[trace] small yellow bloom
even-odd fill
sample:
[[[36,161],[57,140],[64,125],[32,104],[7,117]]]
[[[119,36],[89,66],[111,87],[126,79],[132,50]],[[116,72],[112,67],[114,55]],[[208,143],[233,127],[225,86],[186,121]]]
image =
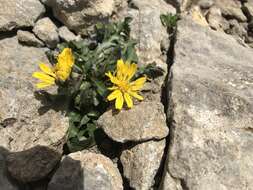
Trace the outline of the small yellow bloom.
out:
[[[42,62],[39,66],[42,72],[35,72],[33,73],[33,77],[38,79],[42,81],[36,84],[37,88],[44,88],[49,86],[54,85],[57,80],[63,81],[67,80],[71,72],[72,67],[74,63],[74,58],[72,54],[72,50],[69,48],[65,48],[58,56],[57,62],[55,66],[54,67],[50,67]]]
[[[114,85],[114,86],[107,89],[114,91],[106,98],[110,101],[116,99],[115,104],[116,109],[122,109],[124,103],[125,101],[129,109],[133,107],[133,102],[132,97],[133,97],[139,100],[143,100],[143,97],[138,94],[138,92],[143,86],[146,81],[146,77],[142,77],[134,81],[130,81],[135,74],[137,70],[137,65],[135,64],[131,64],[127,62],[126,63],[121,59],[117,61],[117,70],[115,75],[114,75],[110,72],[106,73],[106,74],[110,79],[110,80]]]

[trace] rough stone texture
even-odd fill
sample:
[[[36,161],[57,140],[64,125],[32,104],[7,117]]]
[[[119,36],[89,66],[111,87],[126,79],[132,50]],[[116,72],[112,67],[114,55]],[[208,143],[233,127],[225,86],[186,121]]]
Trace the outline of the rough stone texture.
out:
[[[0,148],[0,186],[2,190],[19,190],[18,186],[11,181],[9,177],[7,172],[6,159],[6,155],[8,151],[7,151],[1,147]]]
[[[174,6],[182,12],[184,11],[191,5],[192,1],[193,0],[164,0]]]
[[[122,179],[118,169],[114,166],[112,161],[106,157],[100,154],[91,153],[87,152],[78,152],[67,155],[63,160],[59,168],[56,172],[49,184],[48,190],[123,190]]]
[[[176,179],[171,176],[168,171],[168,169],[164,174],[162,181],[160,185],[159,190],[185,190],[182,187],[180,179]]]
[[[37,21],[33,29],[33,31],[39,39],[40,38],[48,47],[52,48],[56,47],[57,43],[59,42],[59,38],[57,28],[55,24],[49,19],[51,18],[46,17]]]
[[[40,49],[32,47],[28,47],[20,45],[16,37],[11,38],[6,38],[0,41],[0,50],[1,54],[0,61],[0,127],[0,145],[11,151],[20,151],[25,150],[37,145],[49,146],[52,148],[62,152],[62,146],[64,142],[66,132],[68,128],[68,119],[61,113],[54,110],[53,108],[57,109],[59,107],[51,107],[44,99],[43,103],[34,97],[34,92],[35,90],[34,85],[37,81],[32,78],[32,73],[38,69],[38,63],[43,62],[47,63],[47,59],[44,52],[47,49]]]
[[[39,0],[0,0],[0,31],[9,31],[16,28],[33,26],[36,20],[45,12],[45,8],[44,7],[40,2]]]
[[[252,96],[253,98],[253,68],[252,64],[253,60],[253,51],[238,44],[235,39],[228,35],[205,28],[183,19],[179,22],[178,26],[177,39],[175,47],[175,61],[172,67],[172,71],[173,75],[169,108],[169,115],[173,120],[171,128],[171,143],[169,149],[169,159],[167,168],[173,178],[180,179],[185,189],[192,190],[236,190],[240,189],[245,190],[252,189],[253,185],[253,105]]]
[[[229,23],[225,20],[227,19],[223,18],[221,11],[218,7],[213,6],[213,7],[210,8],[208,13],[207,16],[207,20],[209,24],[209,25],[212,29],[220,31],[224,31],[228,29],[229,29]]]
[[[231,17],[237,19],[239,21],[243,22],[247,21],[247,19],[245,15],[243,13],[241,7],[241,2],[238,0],[216,0],[215,3],[217,6],[221,8],[221,10],[222,14],[228,17]]]
[[[147,64],[155,62],[161,67],[167,70],[166,56],[162,55],[161,48],[161,42],[169,37],[168,36],[166,29],[162,24],[160,19],[160,15],[170,13],[175,14],[176,12],[175,8],[168,4],[162,0],[152,0],[148,1],[144,0],[135,0],[131,1],[131,7],[136,7],[135,9],[131,8],[127,9],[127,13],[122,13],[122,16],[130,16],[134,19],[131,24],[131,36],[138,41],[137,51],[139,58],[139,64]]]
[[[199,0],[198,5],[201,7],[199,8],[205,9],[209,9],[214,3],[214,1],[212,0]]]
[[[247,16],[249,20],[253,18],[253,1],[249,1],[245,3],[244,4],[243,9],[244,9],[246,13],[246,17]]]
[[[166,124],[166,120],[164,112],[163,107],[160,102],[143,102],[138,105],[134,106],[131,110],[123,110],[117,114],[112,110],[106,112],[100,117],[98,121],[98,125],[102,128],[107,135],[115,141],[119,142],[136,141],[144,141],[154,139],[160,140],[168,135],[169,130]]]
[[[81,37],[77,36],[69,30],[66,26],[63,26],[58,29],[59,37],[63,40],[67,42],[72,41],[79,40],[80,38]]]
[[[21,43],[29,46],[42,47],[44,46],[44,43],[38,39],[37,39],[33,33],[26,31],[18,30],[17,33],[17,37],[19,42]]]
[[[24,183],[36,181],[40,180],[46,177],[54,168],[61,158],[61,154],[47,147],[41,146],[36,146],[32,148],[24,151],[19,152],[11,153],[7,156],[7,163],[8,171],[10,172],[11,176],[18,180],[19,181]]]
[[[154,178],[160,166],[164,150],[166,144],[166,140],[161,140],[163,141],[150,141],[139,144],[129,149],[123,151],[120,158],[123,167],[124,175],[129,181],[130,186],[136,190],[147,190],[151,189],[151,188],[154,183]]]
[[[54,16],[67,26],[68,28],[73,30],[79,33],[83,33],[85,34],[89,28],[90,27],[100,21],[104,21],[108,20],[111,15],[112,15],[114,11],[116,11],[121,4],[126,3],[126,1],[118,0],[96,0],[90,1],[78,0],[72,1],[74,0],[64,0],[66,1],[58,0],[46,0],[45,3],[50,6],[53,10]]]

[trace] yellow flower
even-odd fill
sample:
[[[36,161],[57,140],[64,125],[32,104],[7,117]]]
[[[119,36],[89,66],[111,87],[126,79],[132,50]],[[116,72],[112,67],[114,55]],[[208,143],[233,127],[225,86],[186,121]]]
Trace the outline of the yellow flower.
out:
[[[135,64],[131,64],[127,62],[126,63],[121,59],[117,61],[117,70],[115,75],[114,75],[110,72],[106,73],[106,74],[110,79],[110,80],[114,85],[114,86],[107,89],[112,90],[114,91],[106,98],[110,101],[116,99],[115,104],[116,109],[117,109],[121,110],[125,101],[129,109],[133,107],[133,102],[132,97],[133,97],[139,100],[143,100],[143,97],[138,94],[138,92],[143,86],[146,81],[146,77],[142,77],[134,81],[130,81],[135,74],[137,70],[137,65]]]
[[[42,62],[39,66],[42,72],[35,72],[33,73],[33,77],[38,79],[42,81],[36,84],[37,88],[44,88],[49,86],[54,85],[57,80],[63,81],[67,80],[71,72],[72,67],[74,63],[74,58],[72,54],[72,50],[69,48],[65,48],[58,56],[56,65],[54,67],[50,67]]]

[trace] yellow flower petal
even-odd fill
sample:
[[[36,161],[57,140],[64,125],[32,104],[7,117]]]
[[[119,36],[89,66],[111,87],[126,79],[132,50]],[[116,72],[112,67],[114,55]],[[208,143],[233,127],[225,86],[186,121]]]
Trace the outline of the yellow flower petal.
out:
[[[58,55],[58,63],[66,65],[69,67],[72,67],[74,63],[74,58],[72,52],[73,51],[69,48],[64,48],[62,52]]]
[[[111,101],[115,99],[121,95],[122,95],[121,91],[120,90],[116,90],[112,92],[107,98],[110,102]]]
[[[112,83],[117,85],[119,82],[119,80],[110,73],[112,72],[107,72],[109,73],[104,74],[109,77],[109,78]]]
[[[43,63],[42,63],[40,64],[39,65],[40,69],[47,74],[52,76],[55,77],[55,75],[53,71],[52,72],[52,68],[51,68],[47,65]]]
[[[54,83],[55,83],[55,78],[52,77],[44,73],[40,72],[34,72],[32,76],[35,78],[36,78],[46,83],[51,83],[49,84]]]
[[[112,86],[114,87],[108,87],[108,90],[117,90],[119,88],[116,86]]]
[[[40,82],[42,83],[38,83],[37,82],[36,87],[40,89],[43,88],[51,86],[55,84],[56,83],[48,83]]]
[[[133,107],[133,102],[131,97],[128,93],[124,93],[124,98],[126,102],[128,107],[131,108]]]
[[[137,65],[135,64],[130,64],[128,67],[127,76],[126,80],[128,81],[133,77],[137,70]]]
[[[144,98],[136,92],[132,91],[130,91],[129,94],[139,100],[143,100]]]
[[[120,93],[117,97],[115,103],[115,108],[119,110],[121,110],[123,106],[124,102],[124,99],[122,94],[120,91]]]
[[[131,90],[136,91],[141,89],[146,81],[146,77],[142,77],[130,83],[131,87]]]

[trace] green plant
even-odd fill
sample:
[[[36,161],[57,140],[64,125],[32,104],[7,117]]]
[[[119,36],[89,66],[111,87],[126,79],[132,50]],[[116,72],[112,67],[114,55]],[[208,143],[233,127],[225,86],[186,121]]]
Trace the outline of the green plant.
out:
[[[160,15],[160,19],[163,25],[163,26],[167,27],[167,28],[169,32],[169,33],[173,33],[177,24],[177,22],[179,19],[178,15],[176,14],[174,15],[170,13],[168,14],[162,14]]]

